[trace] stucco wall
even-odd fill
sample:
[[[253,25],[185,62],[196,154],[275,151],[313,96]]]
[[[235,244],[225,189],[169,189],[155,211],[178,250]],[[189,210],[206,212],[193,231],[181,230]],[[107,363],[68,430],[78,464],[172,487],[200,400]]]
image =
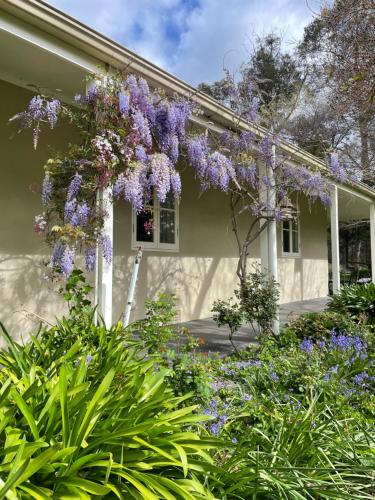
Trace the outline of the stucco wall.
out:
[[[66,310],[57,294],[58,284],[43,281],[43,268],[48,259],[48,249],[34,233],[33,226],[34,216],[41,212],[40,197],[30,186],[39,187],[43,173],[42,167],[49,155],[47,144],[54,150],[61,150],[75,135],[69,128],[60,128],[52,133],[47,132],[42,135],[37,151],[33,151],[31,132],[26,131],[19,135],[15,133],[15,126],[7,126],[7,119],[26,107],[32,93],[0,81],[1,108],[0,113],[1,158],[0,209],[0,318],[15,337],[30,330],[30,319],[22,309],[50,320]],[[180,206],[180,252],[170,253],[146,251],[141,264],[136,293],[136,305],[132,318],[140,317],[143,313],[143,305],[146,297],[155,297],[159,291],[174,293],[178,296],[179,320],[208,317],[215,298],[226,298],[231,295],[236,283],[235,270],[237,262],[237,251],[229,220],[228,199],[224,194],[212,191],[201,194],[190,170],[186,168],[183,177],[183,194]],[[280,258],[279,263],[282,298],[283,302],[323,296],[327,293],[327,266],[326,215],[324,209],[316,205],[309,209],[306,203],[301,203],[301,246],[302,258]],[[115,207],[114,268],[114,320],[118,319],[123,311],[135,252],[131,250],[131,210],[124,202]],[[258,241],[250,250],[254,263],[259,259],[259,246]]]

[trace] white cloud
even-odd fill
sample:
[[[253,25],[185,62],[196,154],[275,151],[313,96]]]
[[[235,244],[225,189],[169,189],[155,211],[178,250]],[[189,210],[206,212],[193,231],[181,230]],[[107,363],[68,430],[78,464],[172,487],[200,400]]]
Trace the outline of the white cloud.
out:
[[[312,13],[304,0],[78,0],[50,0],[51,4],[70,14],[100,32],[116,40],[158,65],[193,84],[203,81],[211,82],[221,77],[223,63],[234,70],[244,60],[251,47],[251,41],[255,34],[264,34],[274,30],[283,35],[285,47],[301,38],[304,26],[312,19]],[[310,0],[310,4],[317,0]]]

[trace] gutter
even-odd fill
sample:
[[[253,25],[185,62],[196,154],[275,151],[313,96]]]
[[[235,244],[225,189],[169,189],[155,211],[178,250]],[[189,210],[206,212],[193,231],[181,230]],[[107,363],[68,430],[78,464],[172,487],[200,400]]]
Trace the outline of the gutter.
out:
[[[145,77],[149,82],[170,92],[174,92],[194,99],[200,106],[206,118],[227,127],[251,131],[259,138],[264,137],[268,132],[266,128],[251,124],[217,101],[178,78],[112,40],[41,0],[1,0],[1,9],[55,37],[63,41],[102,62],[107,69],[114,68],[118,70],[124,70],[128,67]],[[280,142],[280,148],[294,159],[306,165],[324,172],[327,168],[324,161],[285,140]],[[352,186],[375,200],[375,190],[360,182],[355,182]]]

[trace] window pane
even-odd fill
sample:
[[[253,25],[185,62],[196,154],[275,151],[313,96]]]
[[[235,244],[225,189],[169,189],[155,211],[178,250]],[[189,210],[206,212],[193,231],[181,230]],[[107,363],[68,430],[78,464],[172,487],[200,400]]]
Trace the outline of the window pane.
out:
[[[299,248],[298,235],[298,231],[292,231],[292,243],[293,253],[299,253]]]
[[[283,232],[283,252],[285,253],[289,253],[290,251],[290,243],[289,230],[284,229]]]
[[[154,242],[153,215],[153,211],[147,209],[142,212],[138,214],[136,218],[136,240],[142,242]]]
[[[166,210],[160,209],[160,243],[173,244],[175,243],[175,212],[170,210]]]
[[[167,195],[166,200],[164,203],[160,203],[160,207],[163,208],[174,209],[175,207],[175,199],[174,195],[171,190]]]

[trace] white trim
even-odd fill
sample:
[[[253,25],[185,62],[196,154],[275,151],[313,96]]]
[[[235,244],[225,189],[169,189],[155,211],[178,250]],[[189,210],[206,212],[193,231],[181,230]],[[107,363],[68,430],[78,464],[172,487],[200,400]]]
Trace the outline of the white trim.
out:
[[[289,248],[292,249],[293,247],[293,231],[291,227],[290,227],[294,220],[283,220],[281,224],[281,254],[283,258],[301,258],[301,245],[300,218],[298,214],[296,220],[297,225],[298,245],[298,252],[293,252],[292,250],[288,252],[284,252],[284,222],[289,222],[289,226],[288,230],[289,234]]]
[[[371,204],[370,207],[370,231],[371,251],[371,255],[372,275],[372,282],[375,283],[375,204]]]
[[[137,250],[140,246],[144,251],[169,252],[179,252],[179,204],[177,200],[175,200],[174,210],[161,207],[156,195],[154,197],[154,205],[151,207],[154,213],[154,242],[137,241],[136,237],[137,213],[132,209],[132,213],[131,244],[132,250]],[[161,243],[160,240],[160,213],[162,209],[172,211],[174,212],[175,226],[175,244]]]
[[[331,189],[331,206],[330,210],[331,232],[331,239],[332,261],[332,271],[333,291],[334,293],[340,290],[340,268],[339,245],[339,229],[338,206],[338,191],[337,186],[334,185]]]

